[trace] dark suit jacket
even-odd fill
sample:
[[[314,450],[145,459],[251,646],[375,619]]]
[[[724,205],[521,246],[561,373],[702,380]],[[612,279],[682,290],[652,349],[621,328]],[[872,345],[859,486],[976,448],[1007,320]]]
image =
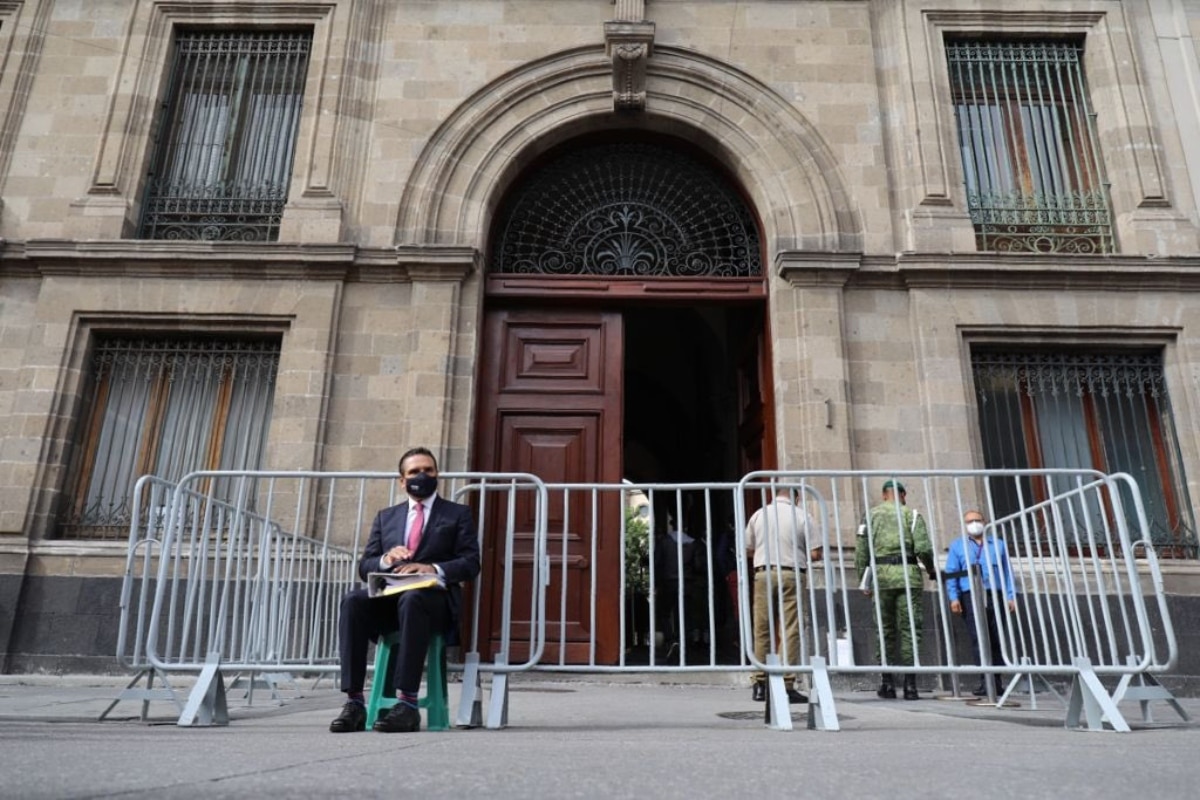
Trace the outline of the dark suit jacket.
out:
[[[440,566],[448,587],[452,620],[457,621],[461,600],[460,583],[474,579],[480,571],[480,553],[477,533],[471,509],[467,506],[437,497],[425,522],[419,546],[412,559],[416,562]],[[403,545],[409,505],[408,501],[383,509],[376,515],[358,567],[360,576],[365,582],[370,572],[384,571],[380,564],[382,555],[393,547]]]

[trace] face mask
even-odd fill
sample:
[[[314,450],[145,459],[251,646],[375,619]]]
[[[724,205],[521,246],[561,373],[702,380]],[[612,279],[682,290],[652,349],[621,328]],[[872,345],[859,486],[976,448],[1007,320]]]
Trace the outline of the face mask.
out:
[[[966,530],[969,535],[973,537],[978,537],[983,535],[985,526],[982,522],[971,522],[966,524]]]
[[[418,499],[424,499],[430,496],[435,492],[437,485],[437,478],[432,475],[422,473],[406,479],[406,490],[409,495]]]

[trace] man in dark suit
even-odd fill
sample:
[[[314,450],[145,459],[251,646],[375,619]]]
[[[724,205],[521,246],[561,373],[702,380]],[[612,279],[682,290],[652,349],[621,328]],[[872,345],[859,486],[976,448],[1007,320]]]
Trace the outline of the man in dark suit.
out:
[[[341,688],[349,697],[340,714],[329,726],[332,733],[364,731],[366,716],[364,696],[368,643],[394,631],[400,635],[392,676],[400,701],[374,724],[376,732],[411,732],[419,729],[420,717],[417,705],[420,682],[430,640],[435,633],[449,631],[455,626],[461,598],[459,583],[473,579],[480,572],[480,553],[475,524],[469,507],[436,496],[438,466],[430,450],[415,447],[402,455],[399,464],[400,480],[409,500],[378,512],[357,569],[364,582],[370,572],[435,573],[442,575],[447,588],[414,589],[387,597],[370,598],[366,588],[353,589],[342,598],[339,623],[339,650],[341,662]]]

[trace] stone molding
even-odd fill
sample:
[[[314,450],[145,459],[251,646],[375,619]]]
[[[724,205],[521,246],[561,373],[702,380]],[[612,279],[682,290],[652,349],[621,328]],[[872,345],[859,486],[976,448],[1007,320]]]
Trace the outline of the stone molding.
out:
[[[615,111],[643,111],[646,105],[646,85],[647,61],[652,54],[655,29],[654,22],[611,22],[605,24],[606,53],[612,61],[613,75],[613,105]]]
[[[1123,183],[1112,185],[1113,223],[1120,247],[1147,252],[1143,228],[1163,223],[1162,210],[1171,208],[1163,149],[1149,115],[1151,103],[1134,38],[1136,27],[1130,22],[1128,4],[1113,0],[1097,0],[1074,9],[1051,9],[1037,0],[1010,0],[1002,10],[983,10],[976,3],[941,0],[900,0],[893,9],[900,69],[894,78],[896,127],[912,133],[911,145],[897,139],[892,152],[906,177],[897,181],[912,188],[897,202],[897,209],[912,208],[904,250],[970,250],[975,236],[966,206],[944,47],[945,35],[955,33],[1030,36],[1086,36],[1084,65],[1093,109],[1099,112],[1097,133],[1108,176],[1122,176]],[[1165,221],[1179,228],[1191,228],[1184,220],[1174,217]]]
[[[0,71],[0,186],[6,182],[21,126],[21,120],[25,113],[36,74],[39,67],[47,29],[47,21],[55,4],[46,2],[37,4],[31,19],[24,25],[21,20],[26,4],[23,0],[0,0],[0,64],[5,65]],[[0,207],[4,200],[0,196]]]
[[[289,198],[282,225],[296,233],[298,226],[289,224],[288,213],[300,198],[312,198],[303,208],[306,228],[334,241],[340,236],[341,203],[319,203],[336,195],[330,179],[338,153],[337,114],[331,113],[338,105],[351,13],[337,13],[337,3],[270,0],[255,3],[199,2],[152,0],[131,4],[125,46],[105,120],[87,194],[71,203],[73,214],[63,223],[66,231],[77,238],[118,238],[129,235],[134,225],[146,175],[146,161],[150,156],[151,127],[157,118],[155,108],[164,91],[174,29],[188,25],[306,25],[314,32]]]
[[[397,244],[452,244],[481,247],[496,200],[527,164],[546,149],[586,130],[647,130],[685,137],[697,143],[731,168],[763,220],[768,252],[781,248],[851,251],[861,250],[862,226],[832,151],[811,122],[789,102],[760,81],[722,61],[680,48],[659,46],[647,66],[647,112],[633,116],[615,114],[612,109],[611,62],[599,47],[576,48],[530,63],[483,87],[452,112],[429,138],[411,172],[400,201],[396,228]]]
[[[302,280],[328,280],[371,283],[423,281],[460,282],[481,271],[482,255],[475,248],[451,246],[406,246],[394,248],[363,248],[351,244],[283,243],[230,243],[124,240],[79,242],[65,239],[41,239],[3,244],[0,275],[98,277],[160,277],[220,279]]]

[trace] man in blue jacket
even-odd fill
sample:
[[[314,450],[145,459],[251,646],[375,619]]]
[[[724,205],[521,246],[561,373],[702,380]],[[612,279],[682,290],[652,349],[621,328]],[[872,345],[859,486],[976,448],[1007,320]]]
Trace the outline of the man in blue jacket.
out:
[[[1002,659],[999,621],[1016,609],[1015,589],[1012,571],[1004,540],[985,535],[986,527],[982,511],[970,508],[964,515],[965,538],[960,536],[950,542],[944,573],[951,613],[963,616],[975,661],[978,666],[997,663]],[[976,609],[983,612],[990,650],[991,661],[985,662],[981,650],[975,618]],[[981,697],[986,695],[985,675],[981,673],[979,686],[973,693]],[[995,675],[996,694],[1003,692],[1002,676]],[[972,598],[972,584],[982,589],[980,597]],[[997,595],[1003,599],[1002,609],[998,611],[995,605]]]

